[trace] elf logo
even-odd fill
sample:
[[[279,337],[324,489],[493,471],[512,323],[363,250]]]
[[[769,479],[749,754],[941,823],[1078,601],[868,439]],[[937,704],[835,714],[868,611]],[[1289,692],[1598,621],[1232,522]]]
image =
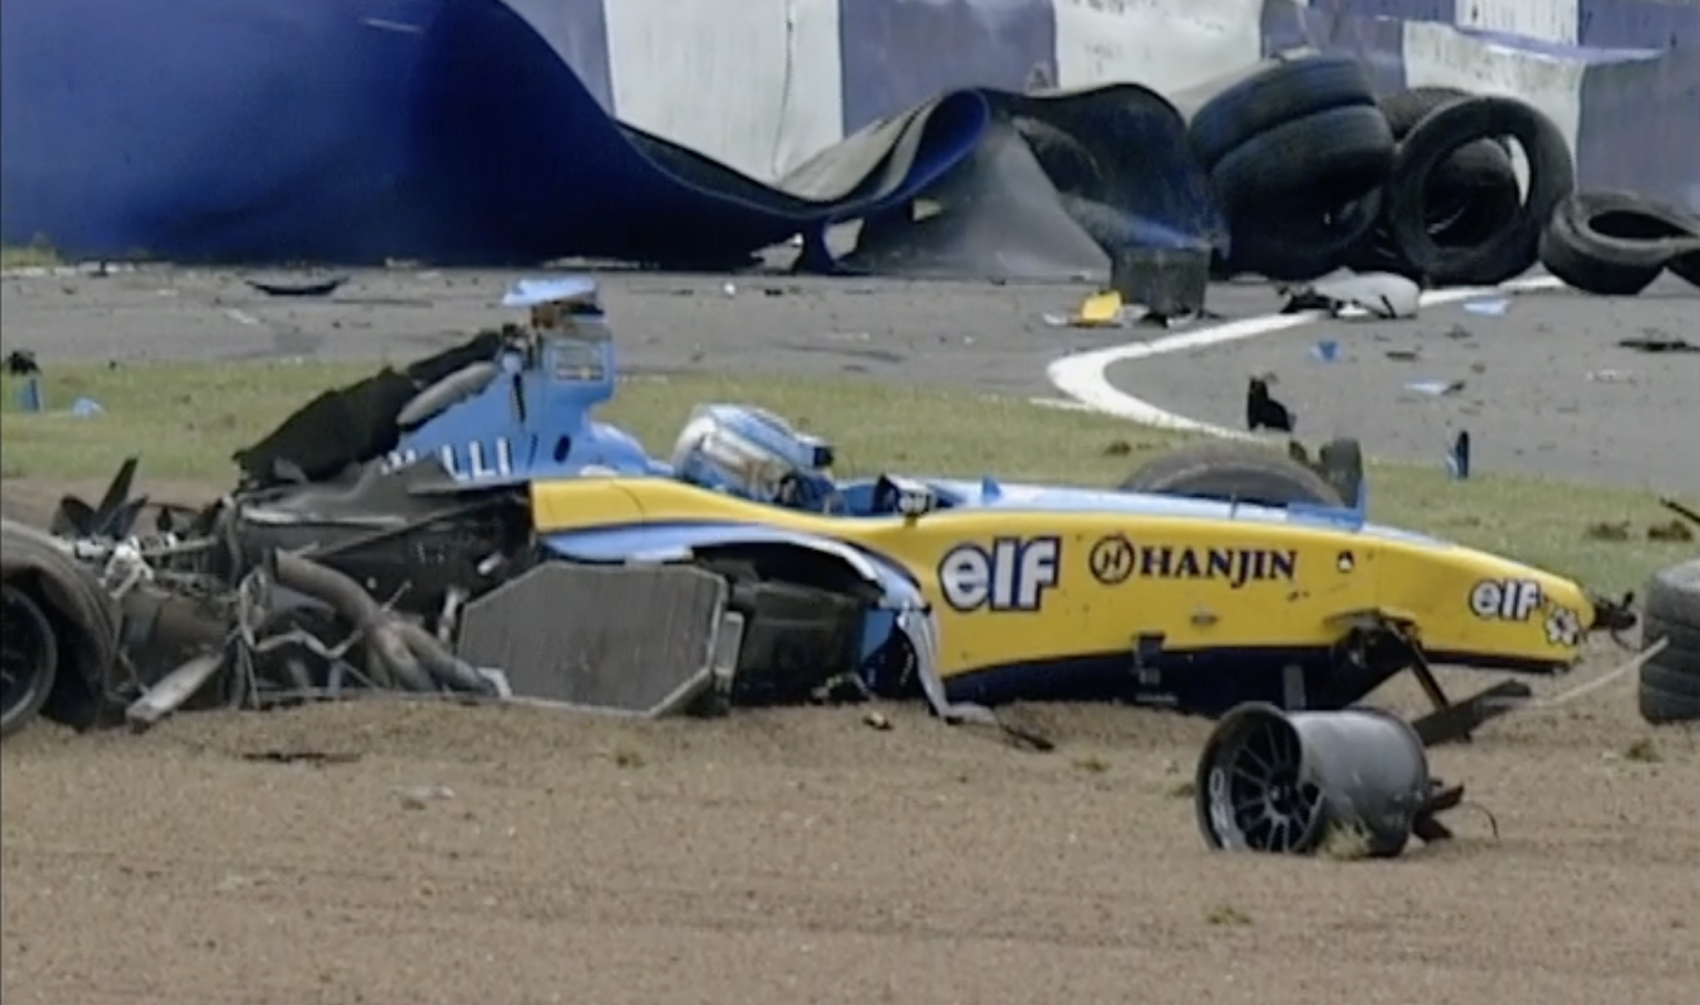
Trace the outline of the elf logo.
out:
[[[996,612],[1032,612],[1040,609],[1046,590],[1057,585],[1059,577],[1060,541],[1056,537],[1025,538],[995,538],[987,548],[973,542],[952,548],[942,559],[938,568],[939,582],[944,599],[955,610],[966,613],[984,609]]]
[[[1528,579],[1482,580],[1473,586],[1469,596],[1469,608],[1477,618],[1490,621],[1527,622],[1544,604],[1544,594],[1539,583]]]

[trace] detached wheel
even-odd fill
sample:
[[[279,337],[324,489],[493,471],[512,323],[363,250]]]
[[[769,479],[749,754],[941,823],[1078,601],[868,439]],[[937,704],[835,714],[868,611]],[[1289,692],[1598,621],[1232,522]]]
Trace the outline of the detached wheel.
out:
[[[9,583],[0,586],[0,738],[11,736],[35,718],[52,694],[59,670],[59,649],[52,621],[44,609],[24,590]]]
[[[1134,471],[1119,487],[1124,491],[1236,502],[1277,508],[1295,503],[1341,507],[1344,503],[1341,492],[1312,467],[1266,447],[1234,443],[1203,443],[1171,451],[1154,459]]]

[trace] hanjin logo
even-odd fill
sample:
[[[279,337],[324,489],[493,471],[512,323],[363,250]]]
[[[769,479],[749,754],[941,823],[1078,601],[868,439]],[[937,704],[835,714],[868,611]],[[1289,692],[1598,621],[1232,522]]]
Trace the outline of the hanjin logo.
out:
[[[1089,568],[1095,579],[1106,585],[1117,585],[1127,580],[1135,572],[1137,561],[1137,550],[1129,539],[1121,535],[1112,535],[1101,539],[1094,545],[1089,554]]]

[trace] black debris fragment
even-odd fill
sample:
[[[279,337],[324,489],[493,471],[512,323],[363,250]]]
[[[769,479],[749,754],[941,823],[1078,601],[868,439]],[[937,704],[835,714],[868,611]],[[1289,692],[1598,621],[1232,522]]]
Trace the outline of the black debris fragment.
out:
[[[1618,340],[1617,346],[1637,351],[1652,354],[1667,353],[1691,353],[1700,352],[1700,346],[1680,337],[1644,337]]]
[[[243,281],[252,288],[269,296],[280,297],[320,297],[329,296],[348,281],[348,276],[334,276],[329,278],[299,281],[279,281],[248,278]]]
[[[1276,432],[1292,433],[1297,418],[1287,406],[1270,395],[1269,387],[1274,375],[1250,377],[1246,398],[1246,421],[1248,430],[1255,432],[1261,428]]]
[[[13,351],[4,356],[3,365],[6,373],[13,376],[25,376],[38,375],[42,372],[35,354],[32,350],[22,349]]]

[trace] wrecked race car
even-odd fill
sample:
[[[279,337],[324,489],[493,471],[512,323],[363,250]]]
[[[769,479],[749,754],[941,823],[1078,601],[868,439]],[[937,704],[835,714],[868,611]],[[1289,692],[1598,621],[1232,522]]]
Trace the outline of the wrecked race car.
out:
[[[1207,444],[1156,458],[1117,490],[899,476],[835,478],[832,447],[756,407],[707,404],[693,412],[666,461],[594,414],[616,391],[615,341],[591,279],[557,278],[518,282],[504,300],[530,317],[423,361],[321,395],[236,458],[243,477],[231,494],[200,510],[160,509],[154,530],[139,530],[146,500],[132,498],[133,461],[98,504],[66,498],[48,533],[5,525],[5,732],[39,712],[82,725],[120,718],[144,726],[180,707],[253,707],[384,690],[537,702],[643,716],[845,696],[924,697],[943,719],[997,722],[988,707],[1013,700],[1110,699],[1214,716],[1249,700],[1288,710],[1345,708],[1402,670],[1416,673],[1438,709],[1415,724],[1428,741],[1462,735],[1528,689],[1513,681],[1453,705],[1429,671],[1434,662],[1542,675],[1570,668],[1589,632],[1632,627],[1634,615],[1558,575],[1443,541],[1366,523],[1361,490],[1347,506],[1331,483],[1296,459],[1265,448]]]

